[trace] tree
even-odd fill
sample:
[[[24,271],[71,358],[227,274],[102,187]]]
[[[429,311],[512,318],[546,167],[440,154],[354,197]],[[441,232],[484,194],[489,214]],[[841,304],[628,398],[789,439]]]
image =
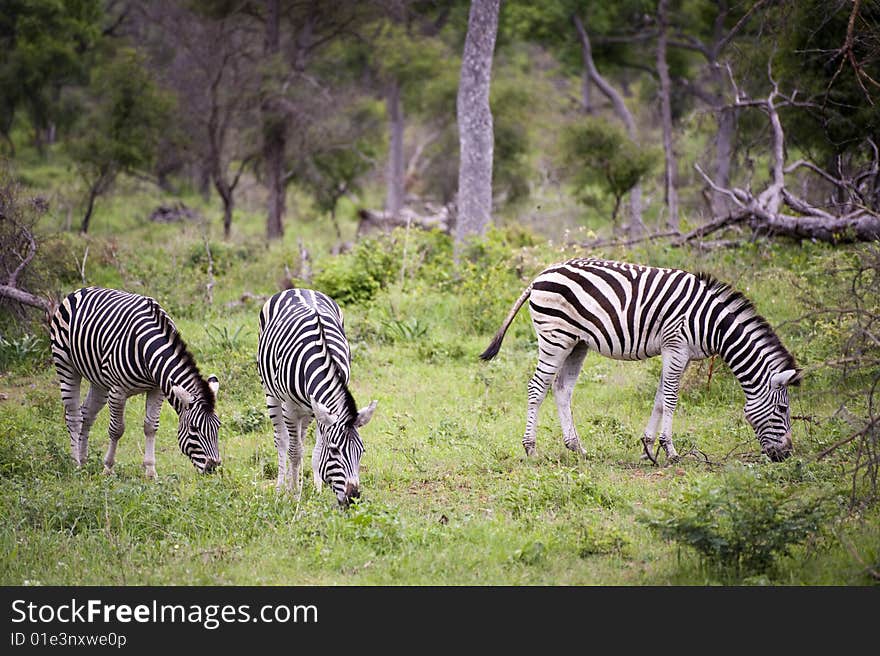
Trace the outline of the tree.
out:
[[[770,0],[757,0],[750,5],[737,3],[733,6],[726,0],[692,0],[680,8],[671,19],[671,36],[668,46],[688,50],[699,54],[705,61],[705,77],[709,83],[700,80],[692,81],[684,77],[680,81],[684,88],[706,103],[716,116],[717,127],[713,141],[713,151],[712,176],[719,185],[724,186],[730,184],[733,159],[736,142],[738,109],[725,102],[728,89],[724,73],[723,57],[732,43],[745,32],[753,18]],[[730,209],[729,197],[712,189],[710,204],[711,213],[717,217],[727,214]]]
[[[29,117],[33,131],[35,145],[42,152],[54,126],[67,120],[71,115],[62,101],[61,91],[65,85],[84,82],[88,75],[88,60],[85,56],[101,37],[101,0],[79,0],[72,2],[58,2],[54,0],[20,0],[16,2],[4,2],[0,17],[0,93],[0,134],[13,154],[15,149],[10,132],[17,110],[22,107]]]
[[[176,121],[181,140],[166,139],[166,150],[185,150],[189,152],[174,157],[192,159],[203,170],[219,195],[222,204],[224,237],[229,239],[235,206],[235,191],[245,167],[258,155],[258,150],[245,135],[254,119],[256,94],[251,47],[243,18],[234,14],[215,13],[210,2],[190,8],[171,1],[149,3],[140,8],[149,24],[159,27],[161,31],[145,30],[139,39],[152,54],[153,67],[161,73],[165,87],[174,90],[180,112]]]
[[[362,176],[373,167],[379,139],[379,118],[370,103],[352,102],[346,111],[333,115],[330,120],[320,123],[318,142],[308,157],[303,163],[297,177],[299,184],[311,192],[318,207],[329,214],[338,239],[342,241],[342,235],[336,216],[336,210],[340,199],[349,194],[357,194],[360,190]]]
[[[562,137],[562,156],[566,177],[572,181],[576,193],[580,201],[588,204],[591,200],[590,191],[597,185],[613,197],[612,224],[614,232],[617,233],[617,221],[620,205],[624,196],[633,189],[654,165],[655,156],[653,151],[638,147],[619,126],[601,118],[591,118],[575,122],[564,129]]]
[[[736,212],[684,236],[683,241],[704,236],[714,231],[739,223],[747,223],[756,231],[836,243],[859,241],[875,241],[880,239],[880,214],[868,204],[875,194],[880,163],[880,152],[874,143],[866,166],[867,174],[852,179],[845,177],[837,178],[809,161],[798,160],[786,166],[786,139],[780,112],[782,108],[803,106],[794,93],[784,94],[772,73],[771,61],[767,63],[767,75],[771,88],[766,97],[752,98],[738,86],[729,65],[727,70],[734,93],[733,106],[742,110],[757,109],[766,115],[770,133],[770,181],[758,195],[749,188],[723,187],[713,180],[696,164],[697,170],[713,190],[729,198]],[[836,208],[837,212],[833,213],[813,204],[791,191],[786,182],[786,176],[803,167],[836,187],[848,197],[848,203]]]
[[[678,201],[676,182],[677,161],[674,147],[672,123],[671,94],[671,85],[667,55],[669,0],[658,0],[657,12],[658,35],[656,48],[657,70],[659,79],[661,116],[664,152],[664,197],[668,212],[666,224],[671,230],[677,230],[679,226]]]
[[[492,201],[493,129],[489,99],[492,63],[497,32],[500,0],[472,0],[463,55],[457,103],[457,113],[459,132],[460,154],[455,246],[459,249],[466,238],[472,235],[482,235],[491,219]]]
[[[96,199],[108,191],[120,173],[141,173],[151,168],[162,131],[171,111],[171,104],[166,94],[162,93],[146,69],[141,56],[132,49],[122,49],[111,59],[100,64],[94,69],[91,87],[92,105],[81,119],[75,137],[66,145],[87,190],[86,207],[81,226],[81,232],[88,232]]]
[[[444,77],[444,69],[450,59],[446,47],[434,36],[439,27],[435,22],[424,20],[416,21],[413,17],[402,14],[402,6],[393,18],[382,23],[378,36],[369,44],[371,65],[385,95],[389,142],[386,175],[386,189],[385,212],[393,216],[398,215],[405,203],[407,165],[404,147],[405,126],[405,108],[411,111],[428,115],[437,110],[422,99],[427,86]]]
[[[622,96],[599,72],[593,60],[591,43],[586,29],[579,15],[574,14],[572,18],[580,39],[585,68],[589,73],[590,80],[608,99],[612,103],[615,113],[624,125],[631,142],[638,143],[638,137],[635,122]],[[613,221],[616,225],[616,214],[618,209],[620,197],[618,192],[627,181],[634,180],[633,184],[628,187],[623,193],[630,192],[630,223],[628,229],[630,237],[637,238],[644,230],[644,224],[642,218],[640,175],[633,175],[639,169],[635,167],[628,175],[615,175],[616,183],[611,185],[612,192],[618,200]]]
[[[4,244],[0,252],[0,299],[43,310],[48,318],[54,310],[54,304],[48,299],[33,293],[28,289],[34,281],[30,279],[29,267],[37,251],[37,244],[34,234],[34,226],[38,218],[48,207],[44,200],[38,198],[24,199],[22,190],[15,181],[11,171],[5,163],[0,162],[0,243]]]

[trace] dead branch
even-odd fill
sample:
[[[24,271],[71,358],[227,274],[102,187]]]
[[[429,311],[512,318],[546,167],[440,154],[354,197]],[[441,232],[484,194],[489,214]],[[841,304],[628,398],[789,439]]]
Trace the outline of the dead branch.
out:
[[[767,73],[771,88],[766,98],[752,99],[740,90],[729,64],[725,67],[735,97],[731,107],[760,109],[769,119],[771,138],[771,183],[756,196],[752,191],[734,187],[723,187],[715,182],[695,163],[695,169],[711,189],[727,197],[742,211],[717,220],[690,232],[676,241],[679,245],[702,237],[733,225],[746,224],[754,231],[802,239],[808,239],[838,244],[880,239],[880,215],[870,209],[858,198],[845,213],[838,215],[817,207],[796,195],[786,187],[785,175],[801,167],[807,168],[844,191],[854,200],[859,196],[857,185],[843,177],[836,177],[812,163],[800,160],[786,167],[785,162],[785,135],[778,108],[790,105],[814,105],[796,101],[797,90],[787,96],[781,92],[769,62]],[[867,176],[873,175],[878,163],[876,155]],[[792,210],[795,214],[784,213],[783,207]]]
[[[50,317],[54,310],[54,306],[49,300],[39,296],[30,293],[13,286],[0,284],[0,296],[4,297],[16,302],[32,307],[43,309]]]
[[[598,239],[588,242],[582,242],[575,245],[588,249],[604,247],[616,247],[629,246],[648,241],[676,237],[680,236],[679,231],[668,231],[664,232],[654,233],[630,239]]]
[[[24,244],[25,251],[23,254],[11,248],[9,253],[15,255],[19,261],[13,270],[9,272],[5,283],[0,284],[0,296],[27,306],[42,309],[47,313],[47,318],[54,312],[55,306],[49,299],[33,294],[19,287],[19,280],[20,276],[33,259],[37,251],[36,241],[30,229],[0,209],[0,219],[7,221],[15,228],[15,234],[13,240]]]
[[[425,208],[431,214],[422,214],[404,206],[397,215],[392,215],[387,212],[364,209],[358,211],[359,221],[356,234],[358,238],[371,232],[379,231],[388,232],[397,227],[406,228],[410,226],[427,230],[438,229],[444,232],[449,232],[451,225],[449,206],[436,207],[426,203]]]

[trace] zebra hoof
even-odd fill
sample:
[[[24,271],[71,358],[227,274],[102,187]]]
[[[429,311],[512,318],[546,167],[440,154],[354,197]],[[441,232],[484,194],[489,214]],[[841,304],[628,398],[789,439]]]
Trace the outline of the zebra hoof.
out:
[[[573,441],[571,442],[565,442],[566,448],[576,453],[581,456],[586,456],[586,451],[581,445],[578,441]]]
[[[525,452],[527,457],[531,457],[536,455],[536,449],[535,445],[524,445]]]
[[[114,471],[112,467],[108,466],[105,463],[103,470],[103,475],[108,476],[113,475]]]
[[[651,453],[650,443],[643,441],[642,440],[643,448],[643,452],[640,456],[640,460],[646,460],[651,462],[654,466],[658,466],[656,456]]]

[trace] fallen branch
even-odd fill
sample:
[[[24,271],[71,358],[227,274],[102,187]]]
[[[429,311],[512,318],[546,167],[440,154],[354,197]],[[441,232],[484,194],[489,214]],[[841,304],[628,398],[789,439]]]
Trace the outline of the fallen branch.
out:
[[[50,316],[54,311],[54,304],[47,299],[30,293],[13,286],[5,285],[0,284],[0,296],[31,307],[42,309]]]
[[[434,212],[430,214],[419,214],[409,208],[402,208],[400,212],[395,215],[387,212],[364,209],[359,210],[358,215],[360,220],[358,224],[357,233],[358,238],[370,232],[381,231],[388,232],[397,227],[406,228],[410,226],[426,230],[438,229],[447,233],[451,230],[450,212],[447,206],[436,207],[426,206],[426,210]]]

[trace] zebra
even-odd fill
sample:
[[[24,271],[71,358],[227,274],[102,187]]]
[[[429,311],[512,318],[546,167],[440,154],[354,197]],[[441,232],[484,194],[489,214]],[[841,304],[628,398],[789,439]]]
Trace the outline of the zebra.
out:
[[[312,457],[313,479],[316,489],[320,490],[322,481],[329,485],[341,506],[346,506],[360,494],[359,468],[364,446],[358,430],[370,421],[377,406],[376,399],[359,411],[348,387],[350,375],[350,347],[345,335],[342,311],[334,300],[319,291],[293,288],[279,292],[265,301],[259,316],[258,366],[270,418],[272,422],[278,458],[276,489],[294,491],[298,499],[302,490],[301,468],[304,435],[313,417],[317,421],[316,441]]]
[[[50,328],[52,356],[57,373],[74,462],[81,467],[87,460],[89,431],[98,413],[106,403],[110,409],[109,444],[104,460],[104,473],[110,474],[115,463],[117,444],[124,432],[124,409],[128,397],[146,392],[144,428],[145,442],[143,465],[147,479],[156,479],[155,441],[163,399],[167,399],[178,414],[178,445],[199,472],[209,473],[222,463],[218,450],[219,419],[214,408],[219,382],[216,376],[203,377],[170,317],[154,298],[114,289],[88,287],[75,290],[62,301],[52,317]],[[83,378],[89,381],[90,387],[84,403],[80,407],[80,386]]]
[[[523,445],[527,455],[535,454],[537,413],[552,381],[565,446],[584,455],[571,413],[572,389],[590,348],[607,357],[622,360],[641,360],[661,355],[662,369],[652,413],[642,436],[643,457],[657,464],[651,449],[660,424],[659,443],[664,448],[668,463],[680,459],[672,440],[672,417],[677,405],[681,378],[689,362],[720,354],[745,392],[745,415],[756,434],[764,454],[774,461],[786,459],[792,452],[788,386],[798,384],[803,374],[772,328],[744,295],[708,274],[589,258],[578,258],[551,265],[538,274],[519,297],[481,358],[488,361],[497,355],[506,332],[519,309],[528,299],[531,318],[538,342],[538,364],[528,386],[527,419]]]

